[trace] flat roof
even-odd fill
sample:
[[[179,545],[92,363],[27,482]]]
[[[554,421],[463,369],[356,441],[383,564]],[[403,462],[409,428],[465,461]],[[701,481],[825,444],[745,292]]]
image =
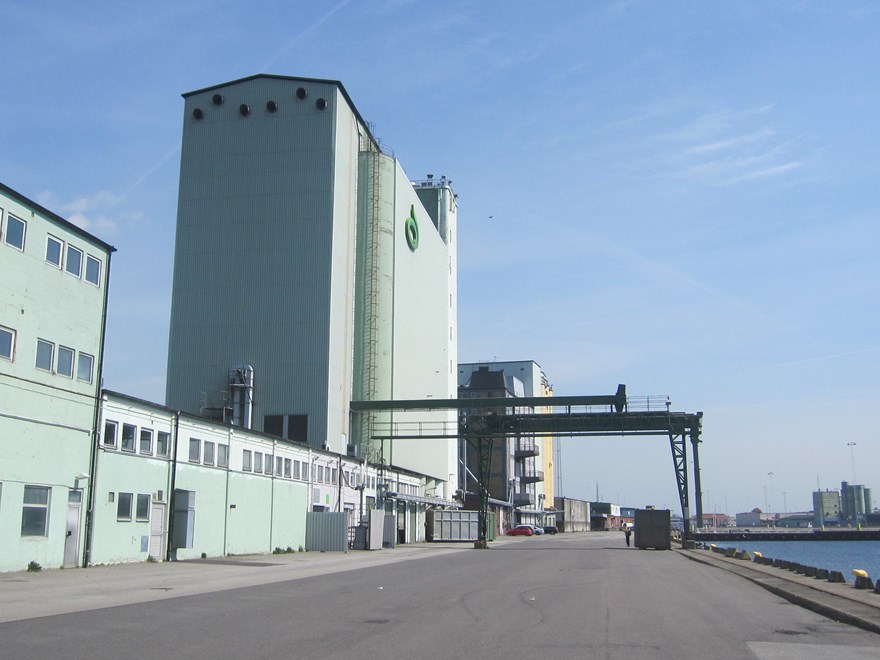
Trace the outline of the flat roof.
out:
[[[379,148],[379,143],[372,134],[367,123],[361,115],[343,85],[341,81],[335,80],[261,73],[223,83],[217,84],[182,94],[185,99],[191,96],[253,80],[263,78],[293,82],[299,82],[329,84],[337,86],[346,101],[376,147]]]

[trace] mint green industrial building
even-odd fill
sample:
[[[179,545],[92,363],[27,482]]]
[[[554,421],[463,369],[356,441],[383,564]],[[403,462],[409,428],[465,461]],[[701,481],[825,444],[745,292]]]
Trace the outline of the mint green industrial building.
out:
[[[31,562],[54,567],[79,565],[87,533],[84,517],[95,445],[94,440],[99,411],[99,397],[109,270],[112,247],[7,186],[0,184],[0,383],[0,570],[24,569]]]
[[[22,570],[31,562],[52,568],[308,548],[333,512],[346,533],[368,522],[381,530],[380,545],[424,540],[427,509],[457,506],[458,460],[455,412],[350,413],[351,400],[456,398],[456,199],[449,180],[442,176],[411,182],[395,158],[383,150],[338,81],[259,75],[186,94],[166,397],[163,405],[100,389],[111,247],[6,186],[0,187],[0,288],[0,571]],[[442,429],[447,438],[387,439],[394,430],[429,427]]]
[[[394,157],[383,152],[340,82],[258,74],[186,94],[166,394],[166,405],[196,415],[211,416],[325,449],[417,471],[432,478],[436,490],[451,498],[457,486],[458,463],[456,439],[373,443],[374,429],[392,422],[390,415],[351,416],[348,403],[353,400],[456,398],[457,383],[456,200],[449,181],[441,176],[413,184]],[[394,424],[426,422],[425,413],[396,413]],[[432,419],[454,429],[456,416],[450,411]]]

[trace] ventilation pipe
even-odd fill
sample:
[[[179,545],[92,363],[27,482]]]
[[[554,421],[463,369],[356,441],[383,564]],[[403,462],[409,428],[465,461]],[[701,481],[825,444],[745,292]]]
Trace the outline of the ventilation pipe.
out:
[[[230,368],[229,373],[229,387],[232,412],[232,425],[248,429],[252,428],[254,378],[254,368],[249,365],[241,365]]]

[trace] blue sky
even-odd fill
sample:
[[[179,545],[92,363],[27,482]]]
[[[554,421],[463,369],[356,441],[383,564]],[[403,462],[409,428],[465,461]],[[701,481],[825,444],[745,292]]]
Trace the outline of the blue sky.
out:
[[[446,174],[459,196],[460,361],[535,359],[561,395],[612,393],[623,382],[632,396],[669,395],[676,410],[705,412],[701,456],[705,511],[808,510],[811,490],[853,480],[871,486],[879,463],[880,272],[876,255],[880,239],[880,126],[880,6],[872,2],[609,2],[501,3],[381,1],[324,3],[157,2],[132,8],[126,3],[5,1],[0,7],[6,63],[0,70],[0,180],[118,247],[112,266],[105,386],[151,400],[163,402],[183,93],[260,72],[341,80],[358,108],[413,179]],[[678,508],[671,455],[665,438],[565,440],[563,484],[565,495]]]

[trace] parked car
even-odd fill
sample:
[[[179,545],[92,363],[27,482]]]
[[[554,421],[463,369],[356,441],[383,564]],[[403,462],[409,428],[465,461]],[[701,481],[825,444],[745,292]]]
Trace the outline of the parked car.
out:
[[[545,532],[543,527],[534,525],[530,525],[533,529],[535,534],[538,535],[543,535]]]
[[[555,525],[548,525],[543,527],[543,529],[544,533],[553,535],[557,534],[559,530],[558,529]]]
[[[507,531],[507,535],[516,536],[530,536],[534,535],[534,528],[530,525],[519,525]]]

